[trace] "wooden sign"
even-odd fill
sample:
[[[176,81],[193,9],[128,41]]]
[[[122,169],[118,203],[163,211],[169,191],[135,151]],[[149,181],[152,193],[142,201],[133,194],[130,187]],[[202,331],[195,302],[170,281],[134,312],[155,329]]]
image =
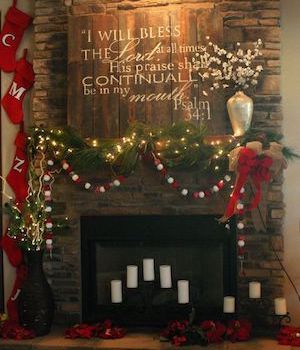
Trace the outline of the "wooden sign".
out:
[[[180,120],[186,120],[198,124],[205,124],[212,134],[225,133],[224,100],[222,93],[216,92],[204,96],[202,80],[194,66],[193,58],[202,59],[205,67],[205,60],[201,55],[201,48],[207,35],[215,42],[221,43],[223,35],[223,20],[215,9],[205,9],[194,6],[183,5],[179,7],[164,7],[159,10],[149,9],[126,11],[118,11],[108,14],[94,14],[82,16],[71,16],[69,20],[68,61],[68,120],[70,125],[78,130],[83,137],[121,137],[131,121],[136,121],[165,126]]]

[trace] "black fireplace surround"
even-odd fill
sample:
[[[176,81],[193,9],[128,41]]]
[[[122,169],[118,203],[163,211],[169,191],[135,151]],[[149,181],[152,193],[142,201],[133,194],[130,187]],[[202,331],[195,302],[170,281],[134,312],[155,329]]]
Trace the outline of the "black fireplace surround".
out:
[[[173,216],[146,215],[142,216],[81,216],[82,318],[83,322],[96,322],[109,318],[120,324],[130,326],[160,326],[172,319],[185,319],[194,307],[197,320],[222,318],[223,300],[224,295],[236,295],[237,291],[236,250],[236,234],[234,221],[230,230],[219,224],[213,215],[196,215]],[[180,278],[190,280],[190,303],[178,305],[177,300],[177,282]],[[137,289],[126,289],[126,265],[138,265],[139,273],[139,285]],[[121,279],[123,286],[123,302],[119,304],[112,304],[110,298],[110,281],[114,279]],[[172,265],[172,289],[160,289],[159,265]],[[155,258],[155,282],[143,282],[143,258]]]

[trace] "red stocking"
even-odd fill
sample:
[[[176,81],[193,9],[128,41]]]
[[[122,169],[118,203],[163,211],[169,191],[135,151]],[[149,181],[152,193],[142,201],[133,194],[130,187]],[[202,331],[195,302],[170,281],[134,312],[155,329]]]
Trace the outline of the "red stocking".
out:
[[[6,72],[10,72],[14,71],[16,63],[16,51],[19,45],[22,38],[23,34],[26,29],[30,24],[32,22],[32,18],[30,16],[16,8],[16,0],[13,1],[13,6],[9,8],[8,12],[6,13],[5,20],[0,36],[0,69]]]
[[[16,148],[16,152],[13,164],[8,175],[7,175],[6,179],[8,183],[15,192],[16,202],[19,207],[25,200],[28,194],[28,186],[27,177],[28,165],[28,161],[26,153],[26,134],[20,131],[17,135],[15,142]]]
[[[7,257],[10,262],[12,266],[16,267],[20,265],[23,259],[22,253],[21,249],[17,246],[17,242],[16,239],[9,237],[6,232],[6,234],[2,237],[1,242],[1,246],[5,252],[7,256]]]
[[[27,275],[27,269],[25,265],[21,265],[17,267],[16,272],[16,279],[13,288],[12,292],[7,302],[7,309],[9,321],[16,322],[17,324],[19,323],[18,304],[19,300],[18,297],[25,279],[26,279]]]
[[[25,92],[31,88],[34,82],[34,73],[33,68],[31,63],[26,60],[26,56],[27,50],[24,50],[24,54],[22,58],[16,63],[15,73],[13,81],[5,95],[2,100],[2,104],[8,115],[11,121],[16,124],[21,123],[23,119],[24,114],[23,113],[22,105],[25,94]]]

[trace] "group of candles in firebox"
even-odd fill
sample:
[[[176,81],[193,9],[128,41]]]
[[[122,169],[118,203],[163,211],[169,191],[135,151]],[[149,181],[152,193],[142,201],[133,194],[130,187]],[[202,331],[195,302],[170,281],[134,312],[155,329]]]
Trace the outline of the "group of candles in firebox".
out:
[[[160,287],[163,289],[168,289],[172,288],[171,265],[159,265],[160,277]],[[189,280],[177,280],[178,302],[180,304],[187,304],[190,302],[189,297]],[[155,280],[154,259],[150,258],[143,259],[143,280],[146,282],[152,282]],[[138,288],[138,265],[127,265],[127,276],[126,285],[128,289]],[[122,280],[111,280],[111,303],[122,303],[123,299],[122,290]],[[249,283],[249,299],[261,299],[261,283],[254,281]],[[275,314],[278,315],[286,315],[287,311],[286,298],[274,298]],[[235,296],[224,296],[223,311],[225,313],[235,313]]]

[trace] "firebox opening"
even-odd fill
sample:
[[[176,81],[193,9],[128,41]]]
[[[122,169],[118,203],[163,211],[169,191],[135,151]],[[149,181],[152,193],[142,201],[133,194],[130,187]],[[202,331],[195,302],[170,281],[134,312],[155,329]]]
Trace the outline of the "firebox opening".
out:
[[[81,216],[82,288],[82,318],[84,322],[94,322],[103,320],[109,317],[120,324],[136,326],[161,326],[171,319],[187,318],[193,307],[196,311],[196,319],[221,318],[224,295],[236,295],[237,276],[236,271],[236,233],[234,229],[228,230],[218,223],[213,215],[190,216],[166,216],[151,215],[147,216]],[[138,287],[134,289],[128,289],[126,285],[126,265],[138,265]],[[153,258],[155,263],[155,281],[146,283],[143,278],[143,258]],[[178,304],[177,281],[182,279],[189,281],[189,304]],[[161,288],[159,265],[171,265],[172,288]],[[122,280],[122,303],[111,303],[111,280]]]

